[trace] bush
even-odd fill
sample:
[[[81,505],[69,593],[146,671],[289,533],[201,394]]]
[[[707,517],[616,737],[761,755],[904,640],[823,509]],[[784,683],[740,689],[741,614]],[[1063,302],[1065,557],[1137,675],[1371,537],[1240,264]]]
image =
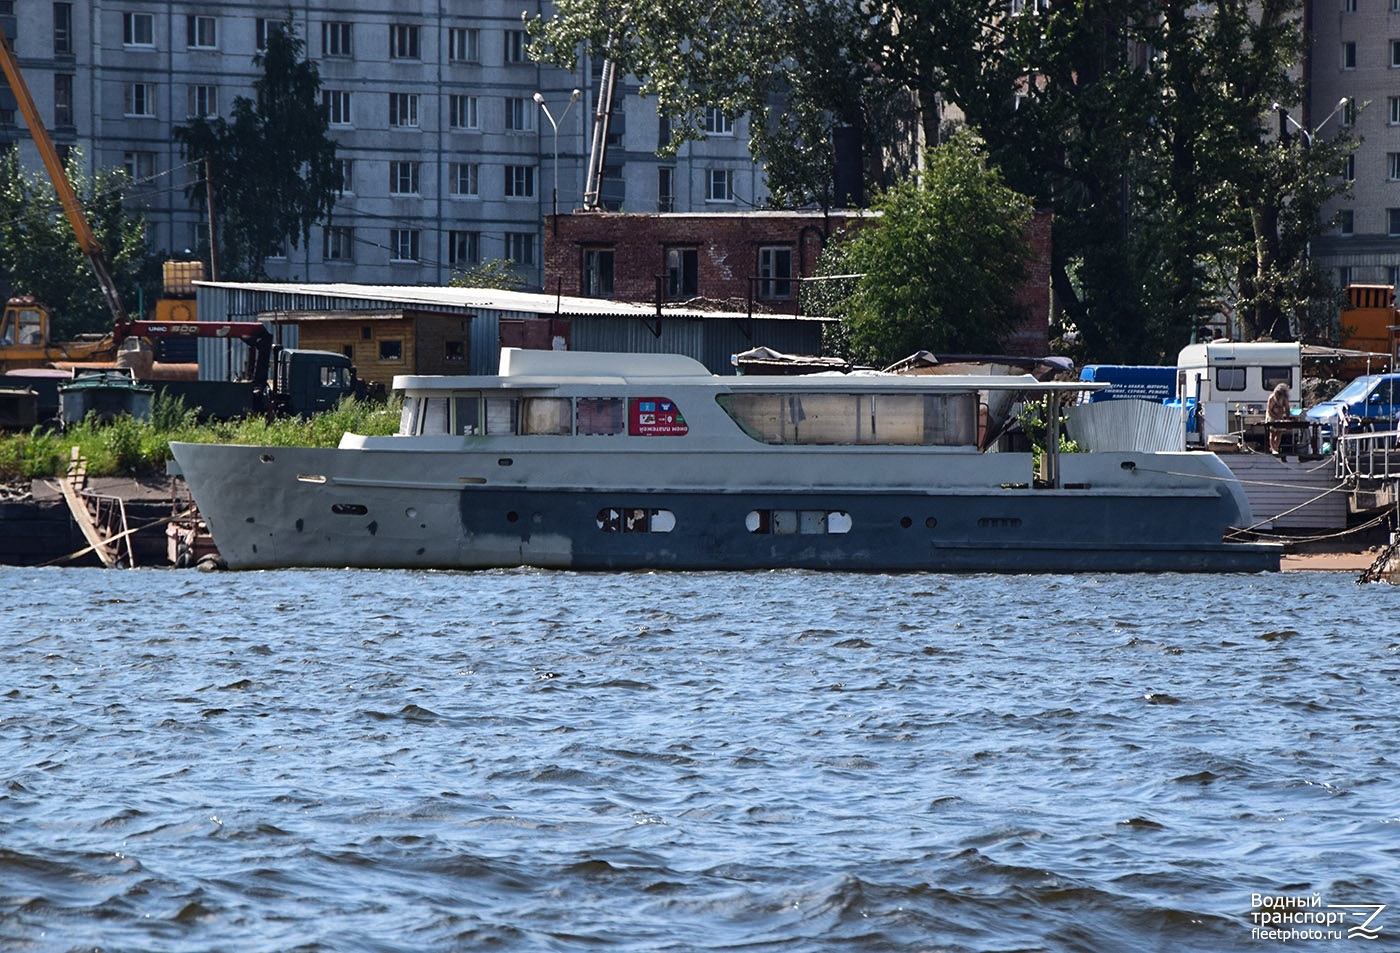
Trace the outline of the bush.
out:
[[[286,418],[269,421],[259,417],[199,425],[196,411],[185,406],[182,399],[156,396],[150,420],[137,420],[126,414],[104,424],[91,417],[59,434],[37,428],[29,433],[0,436],[0,477],[29,479],[57,476],[66,471],[71,446],[78,446],[92,477],[160,472],[171,457],[169,446],[171,441],[292,446],[335,447],[345,431],[371,435],[393,434],[397,429],[402,401],[393,398],[386,404],[345,399],[335,409],[307,418]]]

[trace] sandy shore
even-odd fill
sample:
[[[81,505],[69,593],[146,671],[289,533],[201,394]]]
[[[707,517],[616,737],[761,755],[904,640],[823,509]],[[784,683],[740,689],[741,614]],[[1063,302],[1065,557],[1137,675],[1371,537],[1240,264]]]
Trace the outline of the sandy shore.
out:
[[[1281,558],[1281,571],[1308,571],[1339,572],[1359,574],[1370,567],[1380,553],[1379,547],[1355,552],[1335,552],[1286,554]]]

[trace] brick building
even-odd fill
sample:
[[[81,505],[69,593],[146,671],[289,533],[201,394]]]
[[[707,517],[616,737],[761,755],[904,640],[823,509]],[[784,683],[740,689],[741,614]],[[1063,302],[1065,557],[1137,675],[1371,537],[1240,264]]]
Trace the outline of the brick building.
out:
[[[654,304],[703,301],[721,302],[731,310],[761,313],[797,314],[799,280],[813,274],[824,243],[846,226],[857,226],[865,218],[858,212],[759,211],[743,213],[659,214],[579,213],[546,217],[544,275],[547,292]],[[1030,226],[1031,260],[1016,301],[1027,310],[1027,319],[1007,342],[1007,354],[1036,357],[1048,354],[1051,305],[1050,278],[1052,215],[1037,212]]]

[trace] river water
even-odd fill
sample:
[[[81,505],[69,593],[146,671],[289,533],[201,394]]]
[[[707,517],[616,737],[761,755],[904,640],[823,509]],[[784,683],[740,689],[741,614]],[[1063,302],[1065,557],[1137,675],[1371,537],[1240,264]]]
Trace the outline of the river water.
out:
[[[1400,949],[1400,590],[1336,574],[1052,576],[851,575],[797,572],[632,574],[291,571],[251,573],[3,569],[0,640],[0,948],[9,951],[901,951],[1179,951]]]

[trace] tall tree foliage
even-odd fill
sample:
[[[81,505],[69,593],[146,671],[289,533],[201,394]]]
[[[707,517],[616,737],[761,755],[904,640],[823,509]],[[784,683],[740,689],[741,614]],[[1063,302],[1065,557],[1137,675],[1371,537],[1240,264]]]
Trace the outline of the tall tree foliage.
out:
[[[0,154],[0,285],[11,294],[30,294],[54,312],[53,336],[61,341],[80,333],[109,332],[113,317],[47,174],[23,170],[13,149]],[[158,288],[159,264],[148,251],[145,219],[124,209],[123,200],[128,182],[124,170],[98,170],[93,176],[84,172],[81,154],[74,150],[67,163],[67,174],[96,240],[102,245],[105,262],[124,302],[134,314],[137,301]]]
[[[754,116],[756,152],[769,163],[769,186],[777,203],[839,204],[831,189],[835,140],[850,132],[863,144],[864,182],[872,192],[907,175],[924,146],[946,135],[945,104],[954,105],[986,138],[992,162],[1005,171],[1008,183],[1056,214],[1052,276],[1057,304],[1095,360],[1156,361],[1172,357],[1203,318],[1223,305],[1236,311],[1251,333],[1283,337],[1309,325],[1310,311],[1328,294],[1324,278],[1306,259],[1307,244],[1324,227],[1317,212],[1343,185],[1335,173],[1347,142],[1281,143],[1272,131],[1274,101],[1295,107],[1302,97],[1296,70],[1304,47],[1299,0],[1208,0],[1194,3],[1129,0],[1026,3],[1023,12],[1008,16],[1005,0],[804,0],[557,0],[555,17],[531,21],[540,56],[569,65],[580,51],[613,58],[673,120],[673,143],[699,134],[698,111],[712,105]]]
[[[981,139],[965,130],[929,152],[925,173],[882,193],[874,203],[878,215],[843,238],[829,252],[845,273],[859,275],[850,296],[837,304],[845,325],[850,358],[882,367],[921,349],[949,352],[998,352],[1012,329],[1024,316],[1016,301],[1029,252],[1026,237],[1032,211],[1029,198],[1006,187],[998,170],[988,166]]]
[[[185,157],[198,163],[199,178],[187,191],[192,201],[203,205],[206,194],[205,170],[212,187],[218,242],[219,277],[255,277],[263,274],[263,259],[310,240],[311,225],[329,216],[342,185],[334,141],[328,135],[329,119],[321,103],[319,73],[315,64],[303,59],[304,45],[290,17],[268,33],[265,49],[252,60],[264,72],[254,83],[254,98],[237,97],[229,120],[197,118],[173,131]]]

